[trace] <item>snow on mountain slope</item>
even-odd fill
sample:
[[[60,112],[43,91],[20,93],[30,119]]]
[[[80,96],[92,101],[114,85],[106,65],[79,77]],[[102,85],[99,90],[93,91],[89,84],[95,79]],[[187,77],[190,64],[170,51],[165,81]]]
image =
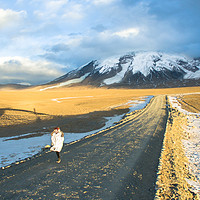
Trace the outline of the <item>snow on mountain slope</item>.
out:
[[[128,69],[128,68],[130,65],[132,61],[131,59],[127,59],[127,63],[121,64],[122,70],[113,77],[106,79],[103,81],[106,85],[114,84],[115,83],[119,83],[121,81],[125,74]]]
[[[86,74],[83,76],[79,78],[74,79],[63,82],[56,85],[44,88],[40,89],[40,91],[43,91],[49,89],[57,88],[65,86],[76,83],[79,83],[85,79],[85,77],[90,73]]]
[[[198,71],[194,73],[190,71],[188,71],[186,75],[183,77],[186,79],[199,79],[200,77],[200,70],[198,70]]]
[[[103,74],[111,71],[112,68],[116,68],[117,67],[118,59],[120,58],[116,57],[113,57],[106,59],[99,62],[98,61],[95,63],[98,65],[94,68],[97,70],[99,70],[99,73]]]
[[[54,85],[54,87],[60,87],[64,85],[75,84],[89,85],[100,86],[119,87],[123,86],[124,87],[137,88],[164,87],[195,86],[200,85],[200,58],[198,59],[187,58],[187,57],[180,55],[174,55],[165,53],[155,52],[134,52],[121,56],[117,56],[98,61],[93,61],[77,69],[72,71],[61,77],[60,77],[49,84],[54,84],[59,83],[58,85]]]

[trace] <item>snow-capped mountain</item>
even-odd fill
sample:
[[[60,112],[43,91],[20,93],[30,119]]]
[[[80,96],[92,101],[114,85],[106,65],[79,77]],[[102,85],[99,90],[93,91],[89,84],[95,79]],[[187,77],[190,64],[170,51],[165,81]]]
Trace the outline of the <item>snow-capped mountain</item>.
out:
[[[130,53],[123,56],[118,56],[99,61],[93,61],[77,69],[70,72],[65,75],[54,80],[50,84],[54,85],[48,88],[59,87],[74,84],[101,86],[116,87],[143,88],[170,87],[187,86],[191,86],[200,85],[200,59],[193,59],[178,55],[172,55],[164,53],[152,52],[137,52],[133,53]]]

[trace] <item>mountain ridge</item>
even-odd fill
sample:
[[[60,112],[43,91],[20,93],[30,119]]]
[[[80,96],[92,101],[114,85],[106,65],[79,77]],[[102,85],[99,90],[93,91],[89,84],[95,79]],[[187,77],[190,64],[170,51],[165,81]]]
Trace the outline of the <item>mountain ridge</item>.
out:
[[[115,87],[142,88],[150,88],[169,87],[192,86],[200,86],[200,58],[194,59],[179,55],[175,55],[157,52],[134,52],[119,56],[114,56],[100,61],[94,60],[56,79],[48,84],[55,84],[51,87],[57,87],[77,85],[90,85],[94,86],[99,87],[105,86],[110,88]]]

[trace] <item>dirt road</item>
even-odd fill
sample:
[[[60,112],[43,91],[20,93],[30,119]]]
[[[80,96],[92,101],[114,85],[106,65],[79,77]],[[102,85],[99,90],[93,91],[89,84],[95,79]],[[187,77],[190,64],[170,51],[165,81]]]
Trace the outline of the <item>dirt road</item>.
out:
[[[146,200],[153,199],[155,194],[155,186],[157,167],[163,140],[167,116],[166,105],[166,101],[164,96],[159,96],[152,99],[151,103],[143,110],[130,116],[120,123],[110,129],[103,132],[92,137],[87,138],[71,145],[65,145],[61,155],[63,161],[59,164],[55,163],[56,157],[55,153],[49,153],[43,152],[40,156],[27,161],[21,164],[13,166],[4,170],[0,170],[0,199],[90,199],[122,200],[127,199]]]

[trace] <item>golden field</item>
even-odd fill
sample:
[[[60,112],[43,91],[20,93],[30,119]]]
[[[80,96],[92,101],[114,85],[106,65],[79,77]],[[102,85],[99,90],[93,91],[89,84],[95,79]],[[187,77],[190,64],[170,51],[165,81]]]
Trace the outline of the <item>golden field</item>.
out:
[[[1,125],[5,126],[14,124],[29,123],[38,119],[38,115],[41,120],[50,119],[56,115],[60,115],[64,116],[85,114],[96,111],[108,111],[112,109],[119,109],[126,108],[130,105],[126,104],[129,100],[135,100],[148,95],[157,95],[174,94],[193,93],[200,92],[200,87],[181,88],[165,89],[108,89],[104,88],[82,87],[70,87],[53,89],[41,91],[40,90],[41,87],[35,87],[37,88],[18,90],[0,90],[0,121]]]
[[[143,96],[150,95],[176,94],[196,92],[200,92],[200,87],[185,88],[163,89],[104,89],[100,88],[78,87],[73,88],[64,88],[41,91],[37,88],[33,89],[19,90],[14,90],[0,91],[0,109],[5,108],[20,109],[25,110],[32,111],[36,110],[36,112],[48,114],[53,115],[72,115],[83,114],[95,111],[104,110],[109,110],[110,108],[118,106],[126,103],[130,100],[136,99]],[[56,98],[59,102],[52,100]],[[59,99],[61,98],[69,98],[67,99]]]
[[[184,109],[191,112],[200,112],[200,94],[191,94],[189,95],[179,96],[179,101],[181,104],[183,109]]]

